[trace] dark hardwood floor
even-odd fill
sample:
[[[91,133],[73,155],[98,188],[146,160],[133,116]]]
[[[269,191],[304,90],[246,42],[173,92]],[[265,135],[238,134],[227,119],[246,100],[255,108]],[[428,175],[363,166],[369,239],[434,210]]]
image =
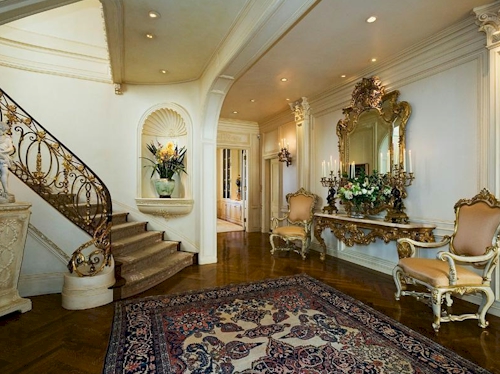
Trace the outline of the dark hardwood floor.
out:
[[[392,277],[328,256],[325,262],[321,262],[318,254],[314,252],[304,261],[295,253],[279,253],[272,257],[269,252],[268,234],[236,232],[218,234],[218,263],[187,268],[163,283],[135,297],[181,292],[243,282],[247,282],[301,273],[306,273],[365,303],[472,361],[495,373],[500,373],[500,318],[488,314],[489,328],[481,329],[474,320],[443,324],[438,335],[431,328],[432,313],[429,307],[409,297],[405,297],[398,303],[393,297],[395,289]],[[72,373],[101,373],[108,342],[114,310],[113,304],[82,311],[69,311],[61,308],[61,294],[31,297],[33,310],[24,314],[15,313],[0,318],[0,374],[21,373]],[[457,299],[452,307],[455,312],[475,306]]]

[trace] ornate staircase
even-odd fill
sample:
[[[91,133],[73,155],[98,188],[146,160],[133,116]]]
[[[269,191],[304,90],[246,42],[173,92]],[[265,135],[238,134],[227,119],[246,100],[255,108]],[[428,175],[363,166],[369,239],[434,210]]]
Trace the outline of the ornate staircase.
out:
[[[9,126],[8,134],[12,139],[16,150],[12,157],[10,171],[42,198],[74,224],[92,237],[90,241],[81,245],[73,254],[68,265],[70,272],[67,277],[70,284],[62,292],[67,296],[68,308],[81,309],[87,306],[94,307],[106,303],[111,297],[115,300],[135,295],[160,283],[184,268],[197,262],[197,254],[180,251],[180,242],[164,241],[164,233],[159,231],[147,231],[147,222],[128,222],[128,213],[113,213],[111,195],[104,183],[85,163],[60,142],[0,88],[0,120]],[[111,292],[109,288],[114,274],[116,281]],[[91,299],[96,296],[103,299],[102,303],[95,302]]]
[[[115,269],[116,283],[114,287],[114,299],[116,300],[136,295],[162,282],[188,266],[197,263],[197,254],[180,251],[181,242],[164,240],[164,231],[147,231],[147,222],[128,222],[128,213],[112,213],[111,249],[115,262]]]

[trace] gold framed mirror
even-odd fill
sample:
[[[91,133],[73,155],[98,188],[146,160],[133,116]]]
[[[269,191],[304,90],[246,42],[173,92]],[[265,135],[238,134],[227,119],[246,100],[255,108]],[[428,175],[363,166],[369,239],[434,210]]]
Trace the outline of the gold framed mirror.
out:
[[[351,105],[343,109],[344,118],[338,122],[336,131],[339,139],[339,157],[342,164],[342,175],[348,175],[353,164],[357,170],[362,170],[368,175],[377,172],[381,174],[393,172],[395,165],[402,170],[405,166],[406,126],[411,113],[411,105],[404,101],[398,103],[399,91],[395,90],[386,94],[385,89],[377,75],[370,78],[363,78],[361,82],[357,83],[352,94]]]

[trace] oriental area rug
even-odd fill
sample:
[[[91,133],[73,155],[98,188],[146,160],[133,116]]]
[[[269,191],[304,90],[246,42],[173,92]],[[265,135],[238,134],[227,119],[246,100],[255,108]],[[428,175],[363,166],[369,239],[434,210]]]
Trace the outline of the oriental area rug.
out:
[[[103,372],[104,374],[161,373],[280,373],[285,374],[312,373],[455,373],[487,373],[489,372],[364,304],[306,275],[298,275],[246,284],[241,284],[177,295],[167,295],[120,301],[116,304],[114,320]]]

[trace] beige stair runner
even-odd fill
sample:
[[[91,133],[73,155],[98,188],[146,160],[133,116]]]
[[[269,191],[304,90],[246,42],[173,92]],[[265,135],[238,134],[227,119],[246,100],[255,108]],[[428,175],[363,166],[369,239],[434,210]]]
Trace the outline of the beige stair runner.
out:
[[[111,232],[112,252],[117,268],[117,283],[115,287],[115,299],[130,297],[149,289],[162,282],[186,267],[196,263],[197,258],[195,253],[184,252],[180,251],[180,242],[163,240],[164,233],[160,231],[147,231],[147,222],[127,222],[128,213],[114,213],[112,230]],[[125,280],[125,284],[119,280],[120,276]]]

